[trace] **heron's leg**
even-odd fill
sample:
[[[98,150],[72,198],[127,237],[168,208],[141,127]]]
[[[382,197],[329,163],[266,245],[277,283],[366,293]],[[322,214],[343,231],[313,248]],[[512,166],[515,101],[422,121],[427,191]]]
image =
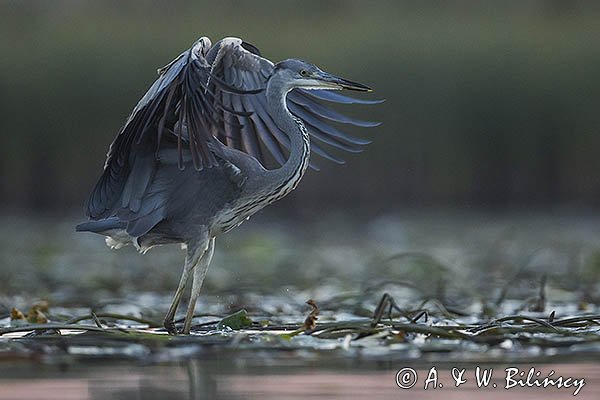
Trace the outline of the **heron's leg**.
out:
[[[165,328],[171,334],[177,334],[174,323],[175,314],[186,286],[187,282],[194,267],[200,259],[208,246],[208,241],[200,241],[202,242],[190,243],[188,245],[187,252],[184,264],[184,268],[180,280],[179,284],[163,323]]]
[[[209,267],[214,251],[215,237],[211,238],[207,249],[194,269],[193,274],[193,279],[191,293],[184,325],[183,334],[189,334],[194,313],[196,303],[200,293],[200,290]]]

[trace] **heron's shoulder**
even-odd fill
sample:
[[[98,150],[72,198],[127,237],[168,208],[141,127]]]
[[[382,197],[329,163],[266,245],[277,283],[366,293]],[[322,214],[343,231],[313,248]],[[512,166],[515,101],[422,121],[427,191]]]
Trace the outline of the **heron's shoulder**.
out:
[[[220,40],[211,47],[217,50],[228,49],[232,49],[240,47],[244,50],[258,56],[262,56],[260,50],[254,45],[240,38],[236,37],[227,37]]]
[[[234,37],[229,37],[220,40],[212,46],[206,57],[206,61],[212,66],[212,72],[214,73],[220,69],[226,70],[235,69],[244,71],[257,72],[268,75],[271,73],[274,66],[273,62],[263,57],[260,50],[254,45],[240,38]],[[225,80],[232,74],[224,74],[223,76],[218,77]]]

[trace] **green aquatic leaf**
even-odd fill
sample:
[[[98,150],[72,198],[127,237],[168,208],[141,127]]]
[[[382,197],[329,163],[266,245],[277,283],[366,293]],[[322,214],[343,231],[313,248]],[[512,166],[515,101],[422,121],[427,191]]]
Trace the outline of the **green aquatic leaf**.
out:
[[[235,330],[245,328],[251,326],[253,322],[251,318],[249,318],[246,310],[244,309],[223,318],[217,325],[217,329],[222,329],[227,327]]]

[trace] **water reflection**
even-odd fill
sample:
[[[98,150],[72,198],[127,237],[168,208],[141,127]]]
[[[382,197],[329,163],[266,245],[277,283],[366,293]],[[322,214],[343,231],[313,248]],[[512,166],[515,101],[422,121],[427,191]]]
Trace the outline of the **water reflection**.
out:
[[[270,361],[259,367],[255,361],[250,365],[230,359],[196,359],[178,363],[157,365],[85,363],[62,368],[56,366],[42,365],[34,369],[30,365],[18,364],[13,368],[2,367],[0,381],[0,400],[17,399],[151,399],[244,399],[248,398],[273,399],[309,399],[318,398],[363,399],[369,397],[396,399],[409,394],[411,398],[428,399],[438,398],[442,390],[445,399],[457,399],[475,396],[479,393],[487,398],[505,398],[507,394],[521,398],[564,399],[573,395],[573,388],[546,388],[518,387],[505,390],[505,369],[511,364],[481,365],[482,368],[493,368],[494,375],[487,388],[478,388],[473,377],[476,365],[461,363],[454,365],[447,362],[435,364],[438,372],[438,383],[444,383],[444,388],[423,390],[423,383],[432,365],[414,366],[420,381],[410,390],[400,389],[395,382],[395,373],[404,365],[362,364],[352,360],[341,361],[340,365],[323,368],[318,363],[284,367]],[[525,372],[533,365],[545,378],[552,369],[556,376],[585,378],[585,385],[576,398],[600,398],[600,364],[591,363],[577,363],[516,365]],[[467,382],[456,389],[451,374],[452,366],[466,369]]]

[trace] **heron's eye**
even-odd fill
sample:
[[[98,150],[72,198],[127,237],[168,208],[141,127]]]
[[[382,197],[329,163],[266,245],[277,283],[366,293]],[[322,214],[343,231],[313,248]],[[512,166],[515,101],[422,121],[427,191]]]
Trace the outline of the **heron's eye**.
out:
[[[303,77],[307,77],[308,75],[308,71],[304,70],[302,70],[301,69],[300,74]]]

